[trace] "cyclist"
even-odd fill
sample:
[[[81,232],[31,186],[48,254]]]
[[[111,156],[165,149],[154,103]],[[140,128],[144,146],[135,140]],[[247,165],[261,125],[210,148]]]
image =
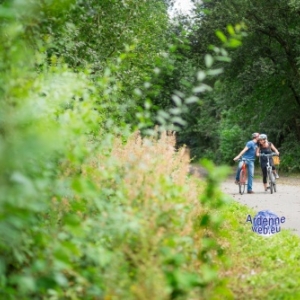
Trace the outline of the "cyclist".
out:
[[[254,163],[257,146],[258,139],[260,134],[258,133],[253,133],[252,136],[252,140],[248,141],[246,145],[242,151],[232,160],[236,161],[240,159],[240,158],[247,159],[245,162],[247,164],[248,176],[248,184],[247,193],[249,194],[253,194],[252,186],[254,171]],[[239,182],[239,176],[241,167],[243,163],[244,162],[240,161],[236,174],[236,178],[235,183],[238,184]]]
[[[275,146],[270,142],[267,139],[267,135],[262,133],[259,137],[259,145],[256,151],[256,155],[259,156],[261,153],[266,154],[270,154],[274,152],[278,155],[280,154],[279,153]],[[266,192],[268,188],[267,185],[267,167],[268,157],[261,156],[260,159],[260,163],[262,171],[263,177],[263,185]],[[279,178],[274,165],[272,157],[270,157],[270,164],[272,167],[273,172],[275,176],[275,178]]]

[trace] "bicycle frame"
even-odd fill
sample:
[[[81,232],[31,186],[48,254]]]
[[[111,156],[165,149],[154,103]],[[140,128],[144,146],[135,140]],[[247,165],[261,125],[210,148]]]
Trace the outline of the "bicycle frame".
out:
[[[275,176],[273,172],[272,167],[270,163],[270,157],[275,156],[277,156],[277,154],[273,152],[274,153],[268,154],[261,153],[260,156],[263,157],[261,156],[267,157],[267,163],[266,167],[267,171],[267,176],[269,181],[270,193],[273,194],[273,191],[276,192],[276,181]]]
[[[239,192],[242,196],[244,194],[245,188],[248,184],[247,180],[248,178],[248,167],[246,163],[248,161],[253,161],[250,159],[245,159],[244,158],[237,160],[240,161],[238,162],[243,161],[243,164],[241,166],[239,176]]]

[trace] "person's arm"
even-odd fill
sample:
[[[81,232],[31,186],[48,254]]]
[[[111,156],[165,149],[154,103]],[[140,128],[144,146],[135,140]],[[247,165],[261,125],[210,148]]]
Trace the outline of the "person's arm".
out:
[[[258,146],[256,149],[256,156],[259,157],[260,152],[260,148]]]
[[[278,156],[279,154],[279,152],[273,144],[271,144],[271,148]]]
[[[239,153],[240,154],[236,156],[233,160],[236,161],[249,149],[247,146]]]

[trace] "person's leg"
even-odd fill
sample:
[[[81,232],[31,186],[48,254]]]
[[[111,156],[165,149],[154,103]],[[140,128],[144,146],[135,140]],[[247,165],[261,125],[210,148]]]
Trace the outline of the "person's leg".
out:
[[[243,162],[244,161],[240,161],[238,165],[238,166],[235,179],[235,183],[238,183],[239,181],[240,172]]]
[[[251,192],[252,190],[253,179],[254,173],[254,163],[253,161],[249,161],[247,162],[248,172],[248,192]]]
[[[264,190],[267,191],[267,169],[266,167],[262,167],[263,180]]]

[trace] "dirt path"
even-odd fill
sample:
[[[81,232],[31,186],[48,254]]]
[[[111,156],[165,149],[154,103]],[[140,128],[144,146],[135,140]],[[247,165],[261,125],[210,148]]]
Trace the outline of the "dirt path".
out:
[[[234,176],[226,181],[222,184],[222,191],[233,197],[238,202],[254,209],[256,213],[263,210],[269,210],[275,213],[279,217],[284,216],[286,220],[284,224],[283,223],[281,228],[290,229],[298,235],[300,236],[300,178],[293,178],[281,176],[277,183],[277,192],[272,194],[264,191],[261,178],[254,178],[253,190],[256,194],[248,194],[240,195],[238,192],[238,186],[234,184]],[[247,217],[245,216],[245,222]]]

